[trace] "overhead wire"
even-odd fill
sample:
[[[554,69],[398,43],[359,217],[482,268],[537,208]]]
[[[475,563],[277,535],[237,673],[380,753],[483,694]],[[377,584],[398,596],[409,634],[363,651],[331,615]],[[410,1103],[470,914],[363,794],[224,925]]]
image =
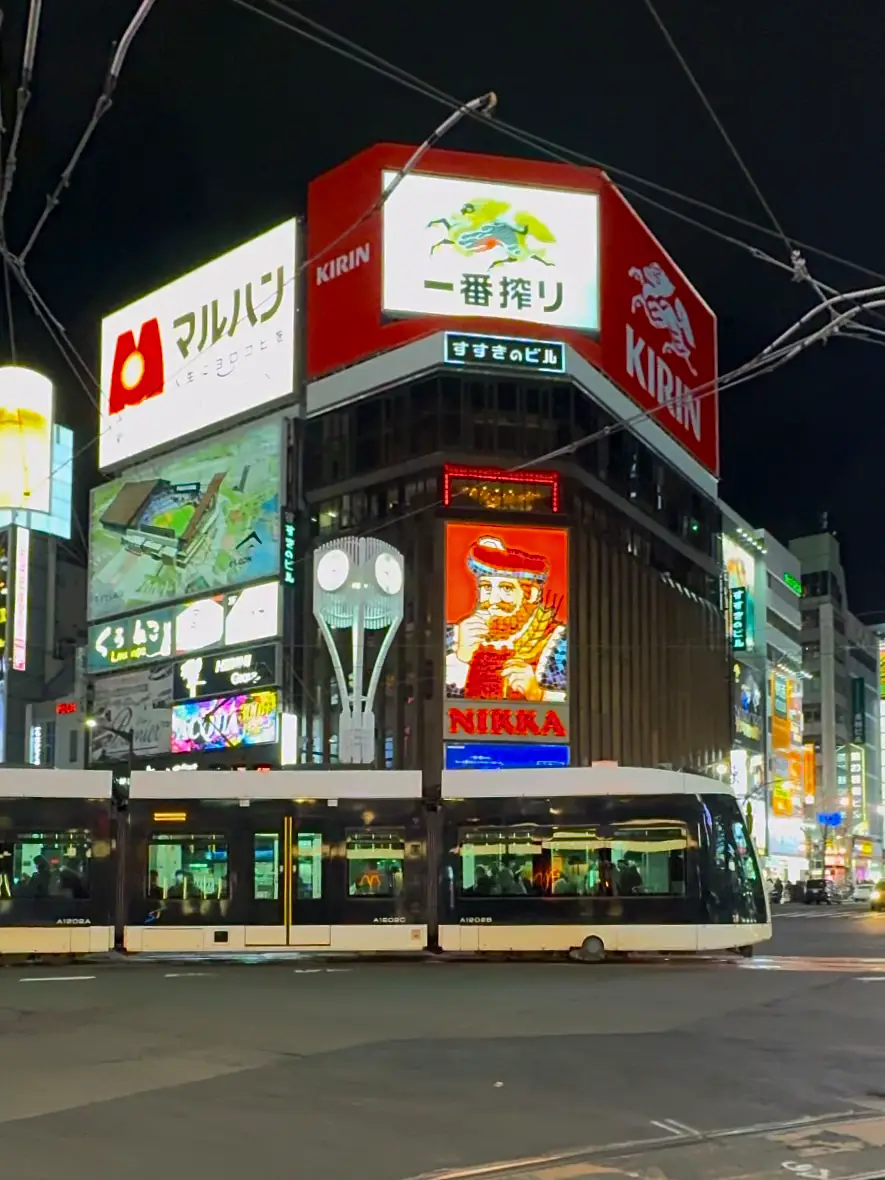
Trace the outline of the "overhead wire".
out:
[[[267,4],[316,31],[317,35],[312,35],[246,0],[231,0],[237,5],[247,9],[269,21],[375,73],[439,103],[454,107],[461,104],[456,97],[402,68],[291,6],[283,0],[262,0]],[[781,239],[783,235],[778,231],[610,163],[603,161],[512,124],[497,116],[489,126],[498,133],[521,142],[560,162],[596,168],[642,185],[665,196],[681,201],[764,235]],[[801,240],[791,239],[796,247],[885,283],[885,274]],[[641,199],[647,199],[644,193],[626,189],[619,181],[619,187]],[[673,213],[666,205],[656,205],[664,212]],[[711,229],[703,223],[695,222],[699,228]],[[764,255],[763,261],[773,261]]]
[[[27,24],[23,49],[20,81],[16,93],[16,113],[0,190],[0,218],[4,215],[17,168],[17,155],[26,109],[31,99],[31,85],[36,57],[37,40],[40,24],[42,0],[30,0]]]
[[[132,43],[154,4],[156,0],[140,0],[139,6],[115,48],[102,89],[87,125],[78,142],[68,163],[62,173],[56,188],[48,195],[42,212],[18,256],[19,262],[24,263],[53,210],[58,206],[62,193],[69,185],[73,172],[102,118],[112,106],[114,92],[127,55]]]
[[[6,255],[5,230],[5,219],[2,211],[0,211],[0,248],[3,254],[3,274],[4,294],[7,317],[7,329],[10,353],[13,365],[17,364],[17,354],[14,315],[11,293],[11,285],[8,260]],[[6,132],[6,128],[3,113],[2,94],[0,94],[0,192],[2,192],[5,176],[4,145],[3,138]],[[4,19],[4,13],[0,9],[0,33],[1,35]]]
[[[688,392],[697,399],[709,396],[718,391],[722,391],[768,372],[789,360],[811,344],[826,337],[827,330],[823,329],[811,336],[806,342],[794,343],[782,350],[753,358],[730,373],[722,376],[718,383],[712,383],[709,390],[700,389]],[[59,343],[58,330],[60,330],[62,339],[72,351],[91,380],[96,389],[100,389],[99,383],[89,371],[83,360],[73,347],[58,320],[51,313],[36,291],[25,272],[20,259],[13,259],[18,265],[13,270],[26,291],[34,309],[40,308],[40,317],[49,330],[50,323],[55,325],[56,331],[50,334],[69,366],[74,369],[72,360],[62,343]],[[592,435],[572,443],[554,453],[544,454],[519,465],[513,469],[518,470],[536,463],[546,462],[558,456],[559,452],[571,453],[583,446],[588,445],[599,438],[651,418],[665,408],[662,404],[640,412],[640,413],[620,423],[615,423]],[[239,5],[296,33],[329,49],[340,52],[338,48],[287,23],[276,18],[245,0],[233,0]],[[457,114],[472,115],[479,112],[479,117],[486,118],[480,109],[480,100],[476,100],[472,103],[463,103],[447,97],[443,100],[449,105],[453,105]],[[753,255],[784,269],[790,268],[746,243],[726,235],[721,235],[738,246],[750,251]],[[294,281],[306,268],[334,247],[334,243],[330,243],[315,255],[299,265],[290,281]],[[711,228],[690,218],[685,214],[675,214],[703,229]],[[427,96],[427,88],[420,81],[410,87]],[[277,0],[267,0],[286,11],[288,15],[298,15]],[[348,52],[344,54],[362,66],[367,63],[362,58]],[[102,432],[98,432],[77,454],[81,453],[90,448]],[[359,220],[372,216],[378,205],[376,201]],[[424,143],[434,142],[439,136],[440,128]],[[500,124],[493,120],[489,125],[498,128]],[[446,120],[442,127],[451,125],[450,120]],[[375,68],[376,72],[386,73],[386,71]],[[668,213],[674,211],[662,206]],[[422,510],[435,506],[423,506]],[[493,100],[493,96],[482,97]],[[386,197],[382,193],[382,203]],[[95,403],[90,391],[90,399]],[[188,366],[182,365],[182,371]],[[397,82],[402,80],[394,77]]]

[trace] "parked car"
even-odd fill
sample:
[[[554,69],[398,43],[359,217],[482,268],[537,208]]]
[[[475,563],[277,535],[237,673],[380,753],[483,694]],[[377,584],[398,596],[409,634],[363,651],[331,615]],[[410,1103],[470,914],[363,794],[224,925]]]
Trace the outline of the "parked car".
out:
[[[885,910],[885,880],[879,880],[876,884],[871,894],[869,903],[871,911],[881,911]]]
[[[851,896],[851,901],[861,903],[869,903],[874,891],[874,884],[870,881],[860,881],[855,884]]]
[[[806,879],[804,898],[805,904],[832,904],[834,891],[831,882],[823,878],[818,877]]]

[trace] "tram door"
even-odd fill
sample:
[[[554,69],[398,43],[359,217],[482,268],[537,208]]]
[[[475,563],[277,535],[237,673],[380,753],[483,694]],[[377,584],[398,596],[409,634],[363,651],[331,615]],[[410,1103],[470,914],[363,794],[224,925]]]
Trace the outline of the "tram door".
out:
[[[253,946],[323,947],[331,944],[329,857],[328,836],[324,837],[318,823],[300,819],[292,814],[283,814],[278,827],[263,824],[252,832],[252,888],[253,902],[246,932],[246,944]]]

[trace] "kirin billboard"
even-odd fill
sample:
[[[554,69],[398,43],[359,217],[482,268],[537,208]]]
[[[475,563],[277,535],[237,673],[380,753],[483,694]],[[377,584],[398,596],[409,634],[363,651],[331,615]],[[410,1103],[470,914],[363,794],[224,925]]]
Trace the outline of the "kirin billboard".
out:
[[[379,199],[413,151],[400,145],[378,144],[311,182],[308,195],[308,256],[316,259],[306,276],[308,317],[307,374],[310,381],[444,329],[526,335],[565,342],[618,385],[640,409],[647,410],[709,471],[718,472],[718,409],[715,385],[717,358],[715,316],[617,189],[601,171],[567,165],[437,150],[426,153],[418,170],[405,177],[382,205]]]

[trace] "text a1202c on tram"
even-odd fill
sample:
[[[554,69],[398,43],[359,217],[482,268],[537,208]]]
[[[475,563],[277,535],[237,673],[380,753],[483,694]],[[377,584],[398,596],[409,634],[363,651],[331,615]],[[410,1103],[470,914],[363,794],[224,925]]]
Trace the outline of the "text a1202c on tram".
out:
[[[119,948],[131,952],[253,952],[286,950],[404,953],[566,952],[597,959],[608,953],[737,951],[746,954],[771,935],[770,914],[757,858],[732,790],[719,781],[680,772],[610,766],[533,771],[444,771],[440,795],[428,802],[419,772],[371,770],[133,773],[128,808],[115,809],[109,771],[0,770],[0,954],[83,954]]]

